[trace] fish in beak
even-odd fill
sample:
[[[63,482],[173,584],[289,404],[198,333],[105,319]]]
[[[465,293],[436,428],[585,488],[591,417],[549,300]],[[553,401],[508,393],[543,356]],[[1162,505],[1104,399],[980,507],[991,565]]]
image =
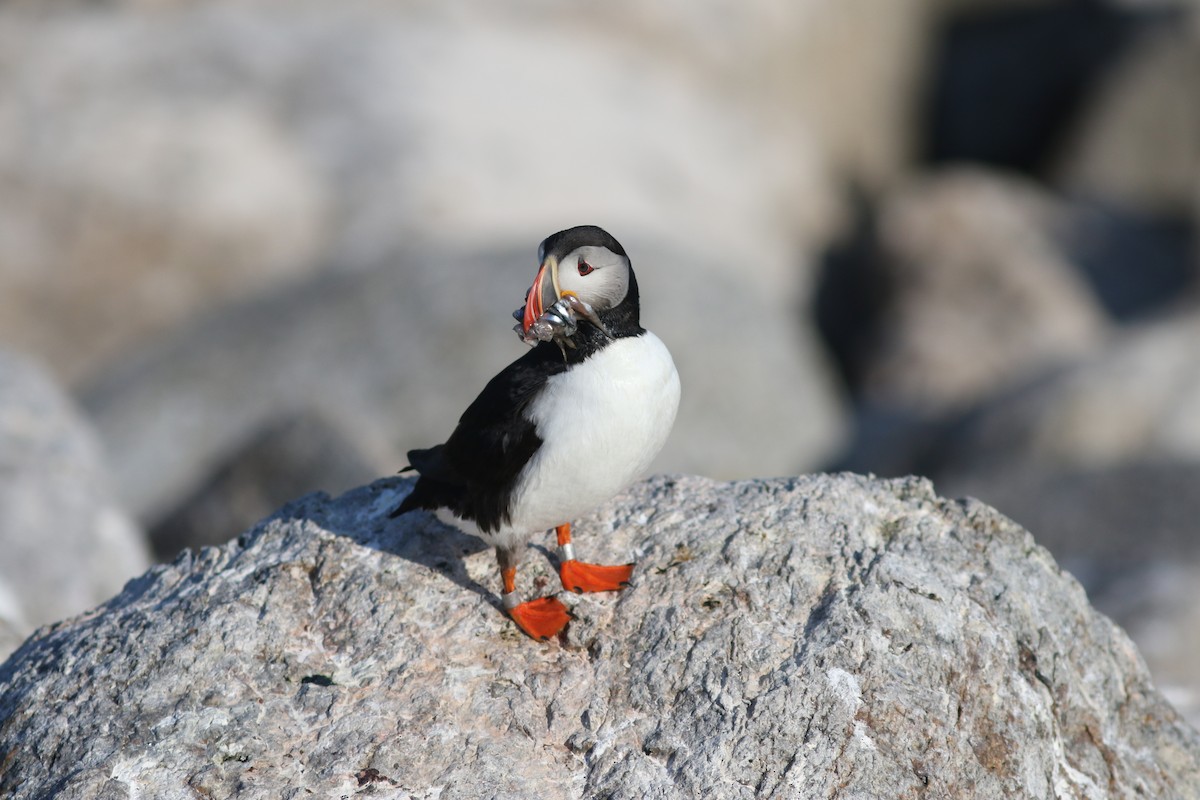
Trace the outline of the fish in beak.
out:
[[[558,274],[558,260],[550,255],[543,261],[531,287],[527,293],[523,314],[521,320],[522,333],[528,333],[530,328],[560,297]]]

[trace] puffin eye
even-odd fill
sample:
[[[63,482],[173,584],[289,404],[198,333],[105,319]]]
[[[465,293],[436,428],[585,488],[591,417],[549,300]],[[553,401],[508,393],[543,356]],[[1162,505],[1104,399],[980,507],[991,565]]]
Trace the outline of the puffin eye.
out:
[[[594,271],[594,268],[581,256],[578,261],[578,274],[581,276],[585,276]]]

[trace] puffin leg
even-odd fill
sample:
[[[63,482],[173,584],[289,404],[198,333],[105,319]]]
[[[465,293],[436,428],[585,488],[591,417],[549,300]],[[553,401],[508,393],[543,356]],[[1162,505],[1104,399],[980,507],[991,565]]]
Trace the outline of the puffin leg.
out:
[[[563,587],[576,593],[588,592],[615,591],[626,587],[633,572],[634,563],[617,566],[603,566],[578,561],[574,558],[570,522],[556,527],[560,564],[560,575]]]
[[[556,597],[545,597],[520,603],[520,597],[515,588],[517,559],[515,551],[504,548],[497,548],[497,557],[503,580],[504,592],[501,597],[502,604],[506,612],[526,634],[535,639],[542,640],[548,639],[560,633],[567,625],[571,617],[566,607]]]

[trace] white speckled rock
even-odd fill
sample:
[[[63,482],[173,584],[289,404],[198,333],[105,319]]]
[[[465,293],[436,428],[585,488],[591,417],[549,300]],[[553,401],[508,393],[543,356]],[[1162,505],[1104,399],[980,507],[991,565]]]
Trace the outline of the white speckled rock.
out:
[[[1091,603],[1127,631],[1145,660],[1157,687],[1194,727],[1200,727],[1200,638],[1193,633],[1200,629],[1200,540],[1196,535],[1200,509],[1200,462],[1154,460],[1090,470],[1082,468],[1048,469],[1032,463],[1013,463],[996,466],[990,471],[965,472],[938,478],[938,485],[949,494],[975,496],[1001,509],[1029,530],[1085,588]]]
[[[577,526],[579,548],[599,561],[638,559],[635,585],[619,595],[569,596],[577,616],[562,643],[536,643],[520,635],[498,612],[493,557],[477,543],[420,514],[386,519],[407,484],[387,479],[334,500],[310,495],[231,543],[154,569],[98,610],[37,633],[0,670],[0,792],[13,799],[78,797],[408,797],[1041,798],[1195,797],[1200,780],[1200,739],[1151,686],[1138,654],[1122,632],[1090,608],[1082,591],[1023,530],[985,505],[939,499],[922,480],[879,481],[846,475],[722,484],[696,478],[658,478],[635,487]],[[531,550],[519,580],[526,585],[557,585],[546,558]]]

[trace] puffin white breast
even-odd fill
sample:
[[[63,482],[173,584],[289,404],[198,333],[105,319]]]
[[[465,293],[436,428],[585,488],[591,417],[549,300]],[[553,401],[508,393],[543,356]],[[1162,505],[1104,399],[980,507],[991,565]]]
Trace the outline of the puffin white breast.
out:
[[[680,380],[668,350],[658,337],[648,331],[638,336],[618,339],[580,363],[551,378],[527,412],[543,442],[523,472],[514,491],[512,529],[534,531],[550,528],[586,514],[622,490],[644,473],[665,442],[673,424],[680,396]]]

